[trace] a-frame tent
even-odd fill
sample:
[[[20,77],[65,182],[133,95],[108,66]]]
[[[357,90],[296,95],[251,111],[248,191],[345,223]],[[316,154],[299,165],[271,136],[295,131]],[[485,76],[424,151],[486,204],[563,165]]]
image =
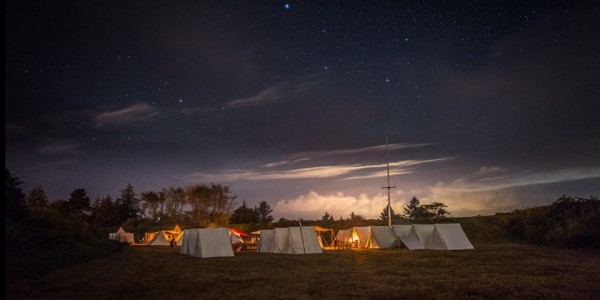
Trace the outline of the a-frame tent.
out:
[[[204,258],[217,257],[233,257],[234,255],[231,245],[228,228],[193,228],[184,230],[184,235],[182,246],[180,252],[187,255]]]
[[[119,242],[123,242],[131,244],[134,243],[134,234],[132,233],[128,233],[121,227],[120,226],[116,233],[109,233],[109,239],[114,240]]]
[[[455,223],[451,224],[435,224],[431,239],[427,245],[427,249],[446,250],[469,250],[474,248],[467,237],[459,223]]]
[[[416,237],[420,244],[418,249],[425,249],[433,235],[434,224],[413,224],[411,230],[409,234],[409,239],[414,239]]]
[[[323,253],[319,244],[317,234],[313,226],[304,227],[276,228],[272,230],[261,230],[259,246],[257,248],[257,252],[268,253],[301,254]]]
[[[332,247],[335,236],[334,235],[334,231],[333,229],[323,228],[319,226],[314,226],[315,230],[317,234],[318,240],[321,247],[323,249],[326,247]]]
[[[154,238],[149,242],[149,245],[156,246],[161,246],[170,245],[170,242],[165,235],[164,231],[159,231],[154,234]]]
[[[412,225],[392,225],[395,233],[398,237],[401,242],[405,246],[410,250],[420,249],[424,249],[424,245],[420,242],[416,233],[417,232],[410,233],[414,230]]]
[[[275,230],[273,229],[264,229],[260,231],[259,244],[258,242],[257,252],[264,253],[272,253],[273,245],[275,237]]]
[[[353,236],[355,243],[357,243],[358,248],[368,248],[366,249],[375,248],[379,248],[379,244],[378,246],[376,239],[375,241],[372,234],[372,227],[370,226],[365,226],[363,227],[353,227]]]
[[[338,231],[337,238],[341,246],[350,246],[353,248],[374,249],[383,248],[393,248],[398,246],[397,237],[393,229],[388,226],[365,226],[363,227],[355,227],[348,229]]]
[[[398,242],[398,238],[395,233],[393,228],[386,226],[371,226],[372,235],[372,239],[375,241],[379,248],[397,248],[399,244]]]

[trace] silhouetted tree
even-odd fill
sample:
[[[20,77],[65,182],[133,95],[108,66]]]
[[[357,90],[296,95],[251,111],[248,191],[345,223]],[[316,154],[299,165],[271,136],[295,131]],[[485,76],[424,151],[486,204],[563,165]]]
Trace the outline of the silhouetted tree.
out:
[[[158,193],[151,191],[145,191],[140,194],[140,200],[142,201],[141,208],[145,215],[147,211],[149,219],[156,220],[160,218],[159,211],[160,201],[160,197]]]
[[[117,213],[118,213],[110,196],[107,195],[106,197],[102,198],[97,197],[92,208],[92,222],[95,226],[102,227],[107,227],[112,226],[119,225],[117,221]]]
[[[130,218],[138,218],[141,214],[141,208],[140,201],[136,194],[132,185],[128,183],[126,187],[120,191],[121,195],[117,199],[115,202],[115,205],[117,213],[117,219],[120,224]]]
[[[425,209],[423,213],[422,211],[422,218],[440,218],[449,217],[450,213],[446,210],[447,206],[443,203],[439,202],[434,202],[434,203],[427,205],[421,205],[421,208]]]
[[[258,214],[255,210],[248,207],[245,201],[243,201],[242,205],[235,210],[233,212],[230,218],[230,223],[237,224],[258,223]]]
[[[380,215],[379,219],[385,221],[389,220],[388,219],[388,209],[389,205],[386,205]],[[391,208],[391,211],[392,221],[399,221],[402,217],[401,215],[395,212],[393,208]]]
[[[332,216],[326,212],[324,212],[326,213],[322,216],[321,221],[328,222],[330,222],[334,220]]]
[[[267,224],[273,222],[274,218],[271,214],[273,210],[270,206],[266,201],[262,201],[261,203],[260,201],[258,208],[255,208],[256,211],[258,215],[259,223],[263,224]]]
[[[228,186],[213,184],[208,185],[197,185],[191,186],[186,189],[186,199],[192,208],[193,221],[199,224],[215,223],[216,224],[226,224],[228,223],[235,197],[231,192]]]
[[[27,208],[32,209],[37,209],[46,207],[48,202],[48,197],[47,197],[45,192],[41,186],[37,185],[26,195],[25,200],[25,201]]]
[[[90,209],[90,200],[84,188],[80,188],[73,191],[70,195],[67,205],[70,211],[77,215],[84,216]]]
[[[165,205],[165,216],[168,221],[174,222],[178,222],[183,216],[182,211],[185,204],[186,198],[186,191],[181,187],[172,186],[167,189],[163,189],[162,192],[165,196],[164,207]]]
[[[408,205],[404,208],[404,216],[409,219],[413,220],[418,218],[421,212],[419,210],[419,200],[415,197],[413,197],[410,201]]]
[[[25,207],[24,202],[25,196],[20,187],[23,182],[17,177],[12,174],[8,168],[5,168],[5,218],[6,221],[20,221],[24,219],[25,213]]]

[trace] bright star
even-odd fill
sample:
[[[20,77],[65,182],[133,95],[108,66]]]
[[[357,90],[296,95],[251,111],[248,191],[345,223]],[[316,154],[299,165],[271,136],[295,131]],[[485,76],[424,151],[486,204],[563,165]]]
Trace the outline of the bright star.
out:
[[[288,10],[290,9],[290,4],[289,3],[285,3],[284,6],[285,9]]]

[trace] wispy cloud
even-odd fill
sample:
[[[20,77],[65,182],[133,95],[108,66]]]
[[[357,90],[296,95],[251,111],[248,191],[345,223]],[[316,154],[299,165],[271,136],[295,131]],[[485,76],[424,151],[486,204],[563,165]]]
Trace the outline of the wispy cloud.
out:
[[[158,111],[150,105],[146,103],[138,103],[140,104],[135,104],[123,109],[115,111],[103,112],[96,116],[95,121],[95,127],[99,128],[101,127],[120,126],[137,122],[150,119],[158,115]]]
[[[52,156],[65,155],[70,155],[79,153],[79,146],[76,142],[72,141],[61,141],[55,140],[47,143],[39,147],[38,147],[37,151],[39,154]]]
[[[293,99],[300,95],[311,91],[316,88],[323,79],[323,73],[317,73],[289,80],[283,82],[266,88],[254,95],[249,97],[236,99],[226,103],[226,106],[231,109],[238,109],[248,107],[258,106],[280,101]]]
[[[386,168],[386,164],[354,164],[350,165],[332,165],[311,167],[277,171],[232,170],[216,172],[197,172],[181,178],[188,182],[208,181],[211,182],[227,182],[247,180],[280,180],[303,179],[326,178],[337,177],[361,170]],[[394,168],[414,166],[427,163],[443,161],[450,158],[436,158],[438,159],[420,160],[408,160],[392,162],[389,165]],[[403,170],[396,170],[394,175],[406,174],[409,171]],[[371,177],[375,174],[379,175],[381,173],[372,173]]]
[[[372,172],[368,174],[356,176],[348,177],[341,180],[351,180],[364,179],[377,178],[386,177],[388,174],[387,170],[383,170],[383,171]],[[389,174],[391,176],[408,174],[413,173],[413,171],[405,169],[390,169]]]
[[[266,89],[251,97],[247,98],[242,98],[231,101],[227,103],[227,107],[235,109],[254,106],[261,105],[277,101],[283,97],[283,86],[273,86]]]
[[[317,158],[331,156],[339,156],[372,152],[378,152],[385,151],[387,145],[378,145],[369,147],[346,149],[338,149],[326,151],[317,151],[301,152],[288,155],[284,160],[269,163],[262,166],[268,168],[310,160]],[[429,143],[415,144],[396,143],[388,145],[388,150],[392,151],[413,148],[418,148],[430,145]]]

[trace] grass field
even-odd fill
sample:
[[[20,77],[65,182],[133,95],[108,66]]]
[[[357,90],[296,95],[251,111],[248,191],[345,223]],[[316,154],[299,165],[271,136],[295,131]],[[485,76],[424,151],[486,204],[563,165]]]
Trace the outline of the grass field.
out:
[[[568,250],[513,244],[475,245],[476,250],[464,251],[435,251],[431,250],[409,251],[404,249],[384,250],[348,250],[328,251],[322,254],[302,255],[243,253],[235,257],[200,259],[179,254],[179,249],[160,246],[133,246],[105,259],[97,260],[55,271],[35,280],[24,280],[7,286],[7,299],[113,299],[118,298],[181,299],[343,299],[394,298],[427,299],[481,299],[531,298],[546,299],[597,299],[600,294],[600,250]]]

